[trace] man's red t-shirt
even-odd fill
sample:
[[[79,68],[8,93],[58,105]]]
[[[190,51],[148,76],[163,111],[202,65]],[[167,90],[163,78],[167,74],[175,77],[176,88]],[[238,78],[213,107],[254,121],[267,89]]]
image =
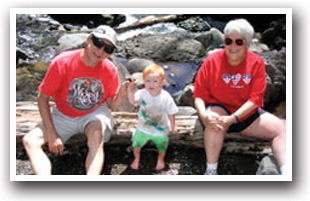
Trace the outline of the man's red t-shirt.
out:
[[[80,56],[82,49],[78,49],[61,53],[52,62],[43,81],[39,87],[39,91],[49,96],[53,96],[57,107],[64,115],[71,117],[79,117],[92,112],[99,106],[105,102],[107,98],[112,98],[117,95],[118,85],[118,75],[117,70],[113,63],[107,59],[105,59],[99,63],[97,67],[94,68],[88,67],[84,64]]]
[[[226,107],[229,111],[233,113],[246,102],[250,101],[256,104],[259,108],[263,106],[263,100],[266,88],[266,77],[264,63],[262,57],[250,51],[247,51],[246,58],[244,62],[237,66],[231,66],[228,62],[224,49],[211,54],[207,57],[199,70],[196,77],[194,87],[194,98],[200,98],[204,100],[205,104],[217,103]],[[253,114],[257,109],[243,118],[242,120]]]

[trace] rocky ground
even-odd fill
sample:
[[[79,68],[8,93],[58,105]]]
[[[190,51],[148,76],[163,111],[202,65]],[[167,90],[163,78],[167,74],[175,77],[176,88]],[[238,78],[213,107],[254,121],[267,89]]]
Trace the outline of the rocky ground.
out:
[[[105,165],[102,174],[107,175],[201,175],[204,173],[205,165],[205,153],[203,149],[182,147],[178,146],[169,146],[166,157],[166,168],[161,171],[155,171],[156,160],[157,158],[157,150],[151,145],[148,146],[142,149],[140,168],[137,172],[130,168],[130,164],[133,158],[131,146],[125,145],[107,145],[105,148]],[[222,153],[220,162],[219,163],[219,174],[230,175],[255,175],[259,162],[263,156],[257,156],[240,154]],[[52,174],[57,175],[81,175],[85,174],[85,168],[84,163],[87,151],[87,147],[80,147],[76,152],[72,151],[68,152],[61,156],[48,155],[52,162],[53,166]],[[16,175],[29,175],[33,174],[28,158],[25,152],[22,150],[17,153],[16,170]]]

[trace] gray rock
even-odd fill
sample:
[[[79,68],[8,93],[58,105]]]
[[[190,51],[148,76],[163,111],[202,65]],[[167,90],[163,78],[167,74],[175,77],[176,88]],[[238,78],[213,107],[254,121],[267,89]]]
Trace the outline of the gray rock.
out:
[[[23,60],[29,59],[33,59],[34,58],[33,55],[31,55],[20,48],[16,47],[16,64],[18,64],[20,59]]]
[[[143,71],[145,67],[154,63],[152,60],[136,58],[134,58],[129,60],[126,66],[128,71],[129,71],[130,75],[131,74],[138,72],[142,72]]]
[[[178,105],[183,106],[190,106],[194,107],[194,100],[193,96],[194,90],[194,85],[192,84],[190,84],[186,86],[180,95],[177,99],[176,101]]]
[[[265,156],[262,160],[256,172],[256,175],[278,175],[280,174],[278,166],[274,158],[270,156]]]
[[[178,23],[177,22],[177,26],[178,26],[189,31],[193,32],[197,32],[206,31],[210,30],[211,26],[208,23],[198,16],[196,16],[185,20]]]
[[[267,77],[267,87],[265,95],[265,105],[267,105],[274,102],[278,102],[286,98],[286,61],[285,57],[286,57],[285,49],[280,50],[282,51],[276,51],[278,50],[268,52],[264,52],[264,53],[260,55],[264,58]]]
[[[83,47],[86,40],[89,34],[83,33],[79,33],[75,34],[68,34],[61,37],[58,41],[59,45],[56,48],[57,55],[58,54],[64,51],[74,49]]]
[[[111,55],[109,59],[114,63],[117,68],[119,77],[119,86],[124,82],[125,82],[126,77],[130,76],[129,75],[129,73],[125,66],[123,66],[121,62],[113,55]],[[133,112],[135,110],[133,106],[129,103],[128,99],[126,98],[123,103],[121,107],[120,106],[119,111],[129,112]]]
[[[139,58],[148,59],[156,61],[187,61],[196,59],[202,57],[205,53],[203,45],[199,42],[191,38],[186,38],[174,35],[166,34],[140,34],[140,35],[130,38],[124,41],[120,41],[119,46],[121,45],[120,54],[127,58]]]
[[[258,39],[253,39],[251,43],[250,49],[251,51],[256,53],[260,53],[264,52],[269,51],[269,49],[267,45],[260,42],[259,41]]]
[[[223,33],[219,31],[219,30],[215,28],[211,28],[210,30],[199,35],[195,37],[195,41],[196,40],[202,43],[206,50],[217,49],[215,48],[220,48],[224,47],[223,44]]]

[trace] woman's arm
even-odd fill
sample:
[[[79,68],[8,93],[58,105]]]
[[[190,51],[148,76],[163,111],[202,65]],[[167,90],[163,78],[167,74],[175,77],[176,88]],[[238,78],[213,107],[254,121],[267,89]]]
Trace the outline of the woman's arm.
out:
[[[247,101],[234,113],[228,116],[223,116],[220,118],[220,122],[223,127],[227,129],[230,125],[237,122],[237,121],[245,116],[258,107],[256,104],[250,101]]]
[[[202,120],[204,124],[205,127],[206,125],[206,116],[207,116],[206,112],[205,105],[204,101],[200,98],[195,98],[194,101],[194,105],[198,113],[198,114]]]

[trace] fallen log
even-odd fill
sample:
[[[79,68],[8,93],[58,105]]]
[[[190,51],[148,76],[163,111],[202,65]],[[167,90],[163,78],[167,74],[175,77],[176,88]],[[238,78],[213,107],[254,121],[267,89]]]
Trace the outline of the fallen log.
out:
[[[174,135],[170,135],[170,145],[178,145],[196,148],[203,148],[203,129],[199,121],[197,116],[176,116],[176,124],[178,131],[178,133]],[[41,120],[36,103],[34,102],[16,102],[16,149],[22,149],[22,137],[37,125],[37,123]],[[270,145],[268,141],[255,139],[241,136],[237,134],[227,134],[225,137],[225,142],[222,150],[232,153],[257,154],[264,154],[271,155],[271,150]],[[131,144],[131,136],[137,124],[138,117],[137,113],[119,112],[113,112],[114,122],[114,129],[112,133],[111,138],[108,144]],[[65,144],[68,146],[79,146],[86,145],[84,135],[75,135]]]
[[[176,15],[170,15],[158,17],[152,16],[152,15],[141,19],[136,22],[135,23],[124,27],[114,28],[113,29],[119,34],[133,29],[140,28],[144,28],[144,27],[153,25],[159,23],[163,23],[179,21],[183,19],[185,19],[183,15],[179,15],[175,14]],[[68,33],[88,33],[88,34],[92,32],[92,30],[72,30],[74,31],[61,30],[61,32]]]
[[[135,23],[127,26],[125,27],[115,28],[115,30],[117,33],[121,33],[132,29],[138,28],[142,28],[148,26],[153,25],[158,23],[171,22],[182,19],[184,17],[181,15],[167,15],[169,16],[164,16],[160,17],[150,16],[143,18],[139,20]]]

